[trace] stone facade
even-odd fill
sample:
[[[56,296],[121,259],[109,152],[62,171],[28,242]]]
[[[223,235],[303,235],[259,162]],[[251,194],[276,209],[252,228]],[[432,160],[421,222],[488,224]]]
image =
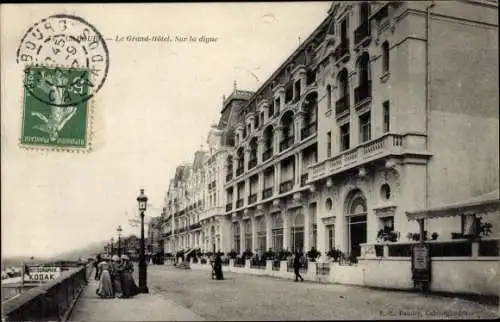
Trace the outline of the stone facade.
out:
[[[433,1],[334,2],[328,16],[255,93],[235,90],[224,102],[220,121],[210,129],[208,143],[210,151],[205,151],[203,166],[195,172],[190,164],[186,179],[171,183],[166,203],[170,220],[176,223],[168,240],[182,239],[186,232],[174,234],[176,227],[186,227],[188,238],[181,248],[200,247],[207,251],[262,251],[270,248],[305,251],[314,246],[324,253],[333,248],[359,257],[362,243],[375,243],[379,230],[385,227],[403,236],[418,231],[418,224],[407,220],[405,212],[452,203],[490,192],[499,185],[498,156],[498,38],[497,2],[485,1]],[[448,240],[450,231],[457,228],[454,218],[428,224],[427,229]],[[190,189],[199,195],[193,211],[193,201],[181,193]]]

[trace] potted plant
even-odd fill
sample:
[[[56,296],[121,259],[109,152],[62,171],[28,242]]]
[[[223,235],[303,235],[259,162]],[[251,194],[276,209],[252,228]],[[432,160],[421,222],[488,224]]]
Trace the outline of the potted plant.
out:
[[[237,257],[238,253],[234,250],[233,250],[229,252],[228,255],[231,259],[235,259]]]
[[[392,242],[396,242],[399,238],[400,235],[399,232],[395,231],[391,228],[387,227],[383,227],[385,228],[380,229],[377,234],[377,240],[380,242],[385,242],[389,241]]]
[[[459,232],[452,232],[451,235],[451,239],[461,239],[463,238],[463,234]]]
[[[314,248],[316,247],[312,247],[310,251],[308,253],[307,251],[307,256],[310,260],[311,262],[315,262],[318,257],[321,256],[321,253]]]
[[[247,249],[247,250],[244,251],[243,254],[242,253],[244,259],[249,259],[253,256],[253,252]]]
[[[483,222],[485,223],[480,223],[479,236],[484,236],[486,237],[491,235],[492,233],[492,224],[488,222]]]
[[[329,249],[331,250],[327,252],[327,256],[330,258],[331,258],[336,262],[341,257],[341,253],[342,253],[339,249],[333,248],[334,249]]]

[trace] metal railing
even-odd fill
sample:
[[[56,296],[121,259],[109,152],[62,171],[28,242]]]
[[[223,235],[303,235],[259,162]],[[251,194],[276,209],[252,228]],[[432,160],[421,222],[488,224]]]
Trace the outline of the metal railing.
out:
[[[292,145],[294,141],[294,137],[293,136],[289,136],[280,142],[280,152],[288,148]]]
[[[257,159],[255,158],[250,160],[249,159],[248,165],[248,169],[250,169],[254,168],[257,164]]]
[[[262,192],[262,196],[263,200],[267,199],[271,197],[272,197],[273,193],[273,187],[271,187],[264,189]]]
[[[335,107],[335,111],[337,117],[338,116],[349,110],[350,106],[350,98],[349,94],[347,94],[345,95],[336,101]]]
[[[248,198],[248,204],[252,204],[256,202],[257,200],[257,194],[255,193],[253,194],[251,194]]]
[[[370,38],[371,34],[370,21],[365,21],[355,30],[354,35],[354,45],[356,46],[361,43],[362,43],[363,40]]]
[[[238,199],[236,203],[236,208],[239,208],[243,207],[244,203],[244,199]]]
[[[308,178],[309,174],[307,173],[303,174],[301,176],[301,187],[305,186],[307,181],[308,181]]]
[[[233,206],[232,203],[227,203],[226,206],[226,212],[231,211]]]
[[[371,98],[372,92],[372,88],[371,81],[366,81],[355,88],[354,95],[355,95],[354,99],[355,103],[353,104],[358,104],[363,101],[367,99]]]
[[[335,47],[334,53],[334,57],[335,61],[337,61],[346,56],[349,54],[349,38],[345,38],[347,39],[342,40],[336,48]]]
[[[317,123],[315,122],[313,122],[308,124],[301,129],[301,140],[303,140],[311,136],[317,132]]]
[[[236,169],[236,176],[240,176],[244,171],[244,168],[242,167],[240,167]]]
[[[230,174],[229,172],[226,176],[226,182],[227,182],[231,181],[233,177],[232,171],[232,169]]]
[[[262,157],[263,161],[266,161],[267,160],[272,156],[273,152],[273,147],[271,147],[273,146],[269,147],[263,152]]]
[[[281,183],[280,186],[280,193],[285,193],[291,191],[293,188],[293,180],[288,180],[286,181]]]

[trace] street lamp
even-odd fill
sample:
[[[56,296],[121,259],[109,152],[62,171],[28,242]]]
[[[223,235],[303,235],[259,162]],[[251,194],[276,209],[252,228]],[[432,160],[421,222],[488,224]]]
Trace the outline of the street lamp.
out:
[[[138,206],[140,212],[141,222],[141,236],[140,243],[139,266],[139,292],[144,293],[148,293],[147,280],[147,265],[145,260],[144,226],[144,212],[146,211],[148,198],[144,194],[144,189],[140,189],[140,194],[137,198]]]
[[[118,256],[121,256],[121,235],[122,229],[120,224],[117,229],[118,237]]]
[[[114,252],[114,239],[112,236],[110,240],[111,242],[111,251],[110,255],[112,256]]]

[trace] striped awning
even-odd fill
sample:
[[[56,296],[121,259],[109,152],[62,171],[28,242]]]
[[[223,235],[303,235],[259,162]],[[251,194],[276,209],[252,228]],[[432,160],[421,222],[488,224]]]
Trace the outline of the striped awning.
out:
[[[499,190],[494,191],[459,203],[458,203],[435,207],[417,211],[407,211],[406,214],[408,220],[430,219],[435,218],[439,218],[452,217],[470,214],[493,213],[497,212],[500,216],[500,205]]]

